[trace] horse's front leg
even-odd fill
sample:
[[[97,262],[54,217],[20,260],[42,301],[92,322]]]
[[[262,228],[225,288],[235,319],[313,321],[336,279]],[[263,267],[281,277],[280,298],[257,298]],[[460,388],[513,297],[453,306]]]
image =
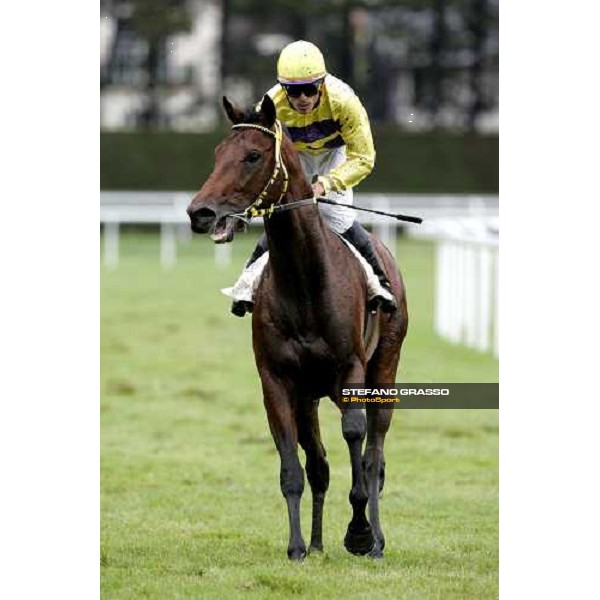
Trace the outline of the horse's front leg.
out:
[[[369,495],[369,518],[372,526],[375,539],[375,544],[369,555],[375,558],[382,558],[385,545],[385,538],[380,524],[379,495],[383,489],[385,474],[384,447],[385,438],[390,426],[394,410],[393,408],[373,404],[367,406],[367,436],[364,463],[366,482]],[[400,353],[400,344],[393,338],[382,341],[368,365],[366,387],[373,388],[388,387],[395,377]],[[406,332],[406,313],[404,319],[404,331],[400,333],[402,341]]]
[[[368,500],[368,494],[363,473],[362,454],[362,448],[367,426],[364,408],[349,408],[338,400],[338,404],[342,410],[342,432],[348,446],[350,455],[352,475],[352,486],[349,497],[353,512],[344,541],[344,545],[348,551],[354,554],[364,555],[371,551],[374,545],[374,539],[371,527],[366,516],[366,508]],[[358,363],[353,367],[345,378],[344,385],[351,383],[356,383],[364,381],[364,368]]]
[[[263,386],[264,402],[271,432],[280,457],[280,482],[281,490],[287,504],[289,523],[289,540],[287,552],[289,558],[293,560],[302,560],[306,555],[306,546],[301,532],[300,515],[300,502],[304,487],[304,473],[298,455],[298,435],[292,403],[291,393],[285,385],[268,376],[263,378]]]
[[[329,467],[326,457],[326,452],[321,440],[318,413],[319,401],[308,398],[298,404],[297,419],[299,442],[306,454],[306,473],[311,488],[313,501],[312,512],[312,525],[310,546],[309,551],[323,551],[322,530],[323,508],[325,497],[329,484]]]
[[[384,457],[384,443],[386,434],[389,429],[393,412],[393,408],[370,406],[367,407],[368,426],[367,443],[364,456],[365,475],[369,497],[369,516],[375,539],[375,544],[369,555],[375,558],[382,558],[385,545],[385,538],[380,524],[379,507],[379,495],[383,488],[385,468]]]

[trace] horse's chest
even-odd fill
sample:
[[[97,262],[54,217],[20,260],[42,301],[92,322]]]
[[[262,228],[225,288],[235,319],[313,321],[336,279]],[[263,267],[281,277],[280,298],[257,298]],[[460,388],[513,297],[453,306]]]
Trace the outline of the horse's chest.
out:
[[[331,379],[335,378],[339,365],[344,362],[345,351],[330,344],[322,338],[300,338],[288,339],[280,345],[272,356],[273,361],[277,363],[296,378],[308,377],[312,378]]]
[[[301,386],[305,383],[311,387],[316,380],[329,388],[338,379],[340,370],[344,370],[355,354],[351,335],[344,335],[342,327],[335,327],[335,319],[331,319],[326,323],[305,318],[299,322],[286,315],[273,321],[267,337],[258,332],[260,337],[259,352],[263,359],[258,362],[270,370],[274,370],[286,378],[293,380],[295,384]]]
[[[334,348],[321,338],[315,339],[298,340],[295,345],[295,350],[299,358],[301,363],[320,363],[327,364],[334,361],[336,352]]]

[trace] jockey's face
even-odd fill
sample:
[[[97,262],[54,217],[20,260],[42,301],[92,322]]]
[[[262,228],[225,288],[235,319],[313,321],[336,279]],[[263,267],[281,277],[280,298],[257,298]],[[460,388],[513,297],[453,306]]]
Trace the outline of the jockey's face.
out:
[[[293,98],[288,96],[290,103],[294,109],[298,112],[302,114],[306,114],[312,111],[316,105],[318,101],[319,96],[309,97],[303,95],[297,98]]]
[[[302,114],[306,114],[312,111],[318,103],[320,95],[320,83],[315,84],[285,86],[288,100],[293,109]]]

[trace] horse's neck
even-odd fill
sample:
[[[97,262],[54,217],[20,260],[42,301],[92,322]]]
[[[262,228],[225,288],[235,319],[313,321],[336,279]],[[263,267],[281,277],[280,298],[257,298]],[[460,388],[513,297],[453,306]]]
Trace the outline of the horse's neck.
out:
[[[319,301],[323,295],[329,293],[329,278],[331,261],[327,248],[327,236],[326,227],[314,206],[309,205],[275,214],[264,223],[268,239],[271,267],[275,281],[280,293],[291,295],[309,305]],[[287,154],[287,159],[290,183],[284,204],[312,196],[312,188],[306,181],[297,158]]]
[[[303,276],[312,271],[318,272],[321,265],[325,265],[328,261],[326,235],[323,222],[319,217],[316,209],[311,205],[273,215],[266,223],[266,229],[269,246],[271,263],[285,279],[296,274]]]

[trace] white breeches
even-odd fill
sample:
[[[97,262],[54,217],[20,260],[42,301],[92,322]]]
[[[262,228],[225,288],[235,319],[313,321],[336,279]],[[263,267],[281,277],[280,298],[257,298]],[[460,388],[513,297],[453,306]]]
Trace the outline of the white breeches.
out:
[[[299,153],[300,162],[309,182],[311,182],[316,175],[326,175],[334,168],[346,161],[346,156],[345,147],[342,146],[317,155],[305,153]],[[343,207],[324,204],[319,204],[319,209],[323,218],[332,229],[338,233],[341,234],[351,227],[356,217],[356,211]],[[344,191],[338,192],[332,191],[325,197],[329,199],[347,204],[353,204],[353,191],[351,188]]]

